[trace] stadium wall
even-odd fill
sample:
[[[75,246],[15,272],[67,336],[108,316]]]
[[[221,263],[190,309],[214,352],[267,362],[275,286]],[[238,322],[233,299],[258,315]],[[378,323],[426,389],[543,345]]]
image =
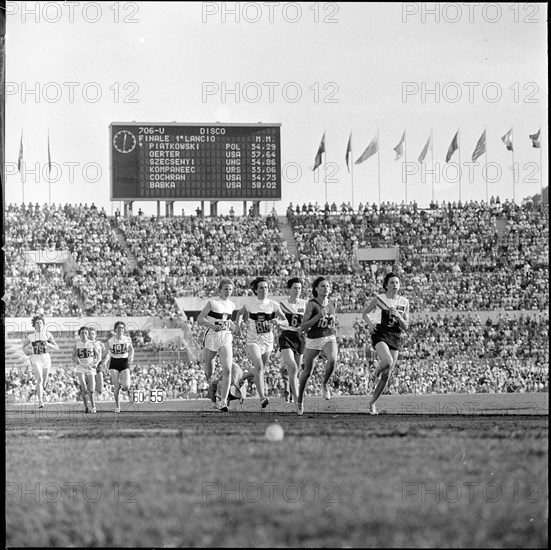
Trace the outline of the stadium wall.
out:
[[[99,331],[105,331],[112,330],[115,322],[121,319],[125,321],[127,330],[137,330],[148,331],[166,329],[166,324],[162,319],[155,317],[85,317],[78,318],[71,317],[46,318],[46,329],[55,334],[62,333],[71,333],[76,334],[78,328],[84,325],[95,327]],[[450,310],[452,311],[424,312],[412,312],[412,319],[417,320],[440,316],[454,317],[458,315],[464,315],[479,316],[484,323],[488,318],[495,322],[499,316],[509,316],[515,318],[521,316],[549,318],[549,311],[517,310],[467,311]],[[33,330],[30,318],[15,317],[6,319],[5,330],[8,337],[20,333],[27,333]],[[361,311],[352,313],[341,313],[337,315],[339,325],[342,335],[349,336],[354,334],[354,323],[362,318]],[[203,307],[206,300],[202,298],[177,298],[178,306],[190,316],[196,318],[197,314]],[[247,297],[232,297],[233,301],[239,309]],[[287,296],[273,296],[273,300],[280,301]],[[185,303],[185,309],[181,302]]]

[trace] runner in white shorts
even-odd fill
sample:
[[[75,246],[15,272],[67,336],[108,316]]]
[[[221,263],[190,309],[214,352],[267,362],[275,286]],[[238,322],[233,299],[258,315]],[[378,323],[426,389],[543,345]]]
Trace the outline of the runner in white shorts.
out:
[[[51,365],[51,357],[48,349],[60,350],[58,346],[50,332],[45,330],[45,322],[42,316],[38,315],[32,318],[31,323],[35,330],[32,334],[28,335],[27,340],[23,345],[23,351],[30,356],[30,361],[34,375],[36,379],[36,391],[38,400],[39,408],[44,408],[43,393],[46,386]]]
[[[87,393],[89,393],[92,413],[96,413],[96,409],[94,401],[95,381],[97,359],[98,351],[94,342],[89,339],[89,328],[85,326],[78,329],[79,338],[75,344],[72,356],[73,361],[76,365],[76,373],[80,386],[83,401],[85,409],[85,413],[91,412],[88,406]]]
[[[232,331],[235,330],[235,325],[231,319],[233,312],[236,308],[235,304],[229,299],[233,291],[234,285],[230,279],[225,278],[220,280],[218,287],[219,296],[209,299],[197,319],[198,323],[207,328],[204,338],[203,347],[203,358],[206,375],[209,382],[213,374],[216,356],[219,355],[222,369],[222,375],[220,411],[227,412],[233,361],[233,338]]]
[[[254,367],[255,384],[260,398],[262,409],[268,405],[269,401],[265,394],[264,370],[269,360],[274,344],[274,337],[273,330],[274,326],[288,326],[288,322],[278,303],[271,299],[267,298],[268,288],[268,281],[262,277],[258,277],[250,284],[256,296],[249,299],[237,313],[236,322],[236,333],[239,337],[241,333],[241,319],[245,320],[248,326],[246,340],[248,354]]]

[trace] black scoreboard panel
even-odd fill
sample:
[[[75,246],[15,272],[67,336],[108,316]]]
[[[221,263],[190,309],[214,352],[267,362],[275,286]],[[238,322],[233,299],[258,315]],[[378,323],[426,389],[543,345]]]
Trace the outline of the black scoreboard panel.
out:
[[[218,124],[111,123],[110,128],[111,179],[111,200],[281,200],[281,171],[280,124],[223,125]]]

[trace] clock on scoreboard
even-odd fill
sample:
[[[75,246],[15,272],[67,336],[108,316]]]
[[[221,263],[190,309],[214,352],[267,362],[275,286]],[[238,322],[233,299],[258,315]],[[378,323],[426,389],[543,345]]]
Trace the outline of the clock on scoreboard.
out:
[[[280,124],[135,123],[113,122],[110,126],[110,150],[111,200],[281,200],[281,173]]]

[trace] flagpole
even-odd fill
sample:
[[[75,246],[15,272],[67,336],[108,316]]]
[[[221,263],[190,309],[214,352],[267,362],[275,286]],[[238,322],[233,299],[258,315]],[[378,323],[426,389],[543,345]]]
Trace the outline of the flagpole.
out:
[[[461,202],[461,178],[462,174],[461,165],[460,141],[460,130],[459,128],[457,133],[458,137],[458,149],[459,169],[459,202]]]
[[[407,137],[406,132],[407,130],[405,128],[404,133],[404,162],[407,168]],[[405,199],[406,207],[408,203],[407,186],[407,171],[406,169],[405,178]]]
[[[516,196],[515,189],[515,170],[514,149],[514,136],[513,125],[511,128],[511,143],[512,163],[513,184],[513,203],[515,203],[515,194]]]
[[[49,127],[48,130],[48,139],[47,137],[48,145],[48,178],[49,198],[49,205],[51,205],[51,186],[50,167],[50,154],[49,135]]]
[[[542,155],[542,141],[541,126],[540,129],[539,133],[540,139],[540,184],[541,202],[541,206],[543,210],[543,202],[544,198],[543,191],[543,176]]]
[[[324,133],[323,137],[324,141],[324,153],[325,157],[324,168],[324,175],[325,195],[325,200],[326,204],[328,202],[327,185],[327,175],[326,171],[327,165],[327,150],[326,135],[326,131],[324,128]]]
[[[377,139],[378,167],[378,185],[379,203],[379,207],[380,209],[381,201],[381,196],[380,175],[380,147],[379,134],[379,130],[378,128],[377,135]]]
[[[485,174],[484,178],[485,180],[486,198],[486,202],[487,206],[489,204],[488,197],[488,187],[487,168],[488,164],[487,157],[487,144],[488,142],[486,134],[486,126],[484,131],[485,141],[485,160],[486,164],[485,169],[486,167]]]
[[[23,152],[23,129],[21,128],[20,148],[18,154],[18,163],[20,174],[22,186],[22,201],[23,207],[25,203],[24,198],[24,180],[23,171],[24,167]]]
[[[432,201],[434,204],[434,157],[433,136],[433,128],[431,127],[430,139],[431,157],[431,161],[432,191]]]
[[[350,168],[351,178],[351,182],[352,202],[352,207],[354,211],[354,189],[353,170],[353,166],[354,164],[353,159],[354,157],[352,149],[352,142],[351,137],[353,136],[350,136],[350,155],[349,153],[350,159],[350,163],[351,167]]]

